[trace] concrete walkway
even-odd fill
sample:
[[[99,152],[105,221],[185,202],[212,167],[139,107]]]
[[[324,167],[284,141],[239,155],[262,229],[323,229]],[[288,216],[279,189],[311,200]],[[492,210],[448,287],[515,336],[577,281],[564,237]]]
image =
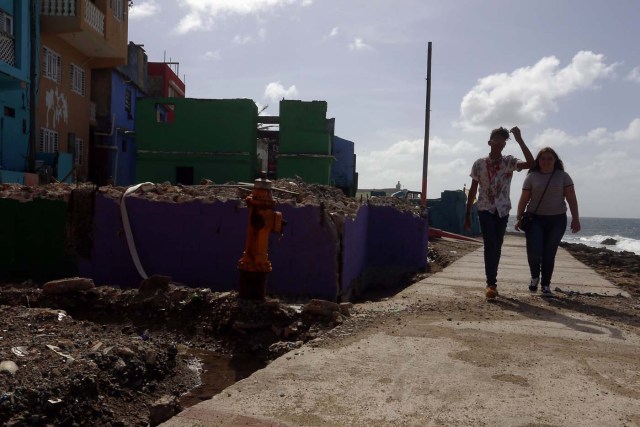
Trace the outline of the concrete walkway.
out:
[[[560,291],[551,299],[530,294],[523,237],[506,236],[498,279],[501,297],[492,303],[483,299],[483,255],[481,246],[443,270],[406,289],[389,301],[369,304],[370,309],[398,313],[363,330],[317,347],[306,345],[285,355],[209,400],[188,408],[162,426],[438,426],[447,425],[496,426],[564,425],[569,426],[640,426],[640,335],[636,324],[589,315],[587,306],[572,310],[567,297]],[[558,254],[552,289],[617,296],[623,292],[560,249]]]

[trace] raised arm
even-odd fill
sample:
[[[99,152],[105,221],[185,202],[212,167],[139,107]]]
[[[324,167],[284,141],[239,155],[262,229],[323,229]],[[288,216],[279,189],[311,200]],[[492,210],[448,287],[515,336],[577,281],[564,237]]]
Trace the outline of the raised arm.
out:
[[[572,218],[571,223],[571,229],[573,233],[575,233],[581,230],[578,207],[577,199],[575,191],[575,187],[572,185],[564,188],[564,196],[568,203]]]
[[[472,180],[467,200],[464,223],[464,229],[468,231],[471,230],[471,211],[476,197],[478,185],[478,181]]]
[[[516,141],[519,145],[524,155],[526,162],[519,162],[517,166],[518,166],[518,170],[527,169],[532,168],[535,164],[535,160],[531,152],[525,143],[521,135],[520,129],[516,126],[509,131],[513,134]]]

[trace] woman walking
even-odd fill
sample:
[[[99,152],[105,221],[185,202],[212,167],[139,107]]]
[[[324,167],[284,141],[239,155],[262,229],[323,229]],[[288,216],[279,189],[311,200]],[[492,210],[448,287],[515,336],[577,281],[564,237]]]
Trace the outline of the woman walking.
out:
[[[574,234],[581,229],[579,218],[578,205],[573,182],[569,174],[565,172],[563,163],[554,150],[548,146],[540,150],[535,159],[535,164],[524,180],[522,193],[518,204],[516,230],[524,229],[526,237],[527,256],[531,274],[530,291],[536,292],[540,283],[543,294],[551,294],[550,284],[555,262],[555,258],[559,244],[567,227],[567,203],[571,213],[571,229]],[[523,214],[528,216],[526,227],[523,223]]]

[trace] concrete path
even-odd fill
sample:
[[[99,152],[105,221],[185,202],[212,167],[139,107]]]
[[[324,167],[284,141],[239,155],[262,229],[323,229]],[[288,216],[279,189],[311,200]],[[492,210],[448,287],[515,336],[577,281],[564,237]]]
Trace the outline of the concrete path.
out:
[[[500,297],[493,303],[483,299],[483,260],[482,247],[460,259],[445,269],[406,289],[391,300],[368,304],[371,311],[396,313],[341,339],[318,346],[306,345],[281,357],[262,370],[228,388],[211,399],[187,409],[162,425],[166,427],[187,426],[439,426],[447,425],[501,426],[640,426],[640,331],[635,323],[588,315],[588,307],[567,310],[569,300],[560,291],[551,299],[529,294],[523,237],[506,236],[499,274]],[[552,289],[617,296],[623,292],[560,249],[558,254]]]

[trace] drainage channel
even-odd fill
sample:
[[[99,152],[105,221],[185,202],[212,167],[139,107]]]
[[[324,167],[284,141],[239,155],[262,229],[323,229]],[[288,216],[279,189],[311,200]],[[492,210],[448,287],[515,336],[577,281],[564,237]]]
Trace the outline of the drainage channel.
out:
[[[201,384],[181,397],[180,401],[181,407],[186,408],[192,406],[198,403],[211,398],[229,386],[249,376],[254,372],[265,367],[266,363],[256,358],[252,355],[247,355],[241,354],[232,356],[220,354],[215,352],[197,349],[188,349],[187,355],[198,360],[201,379]]]

